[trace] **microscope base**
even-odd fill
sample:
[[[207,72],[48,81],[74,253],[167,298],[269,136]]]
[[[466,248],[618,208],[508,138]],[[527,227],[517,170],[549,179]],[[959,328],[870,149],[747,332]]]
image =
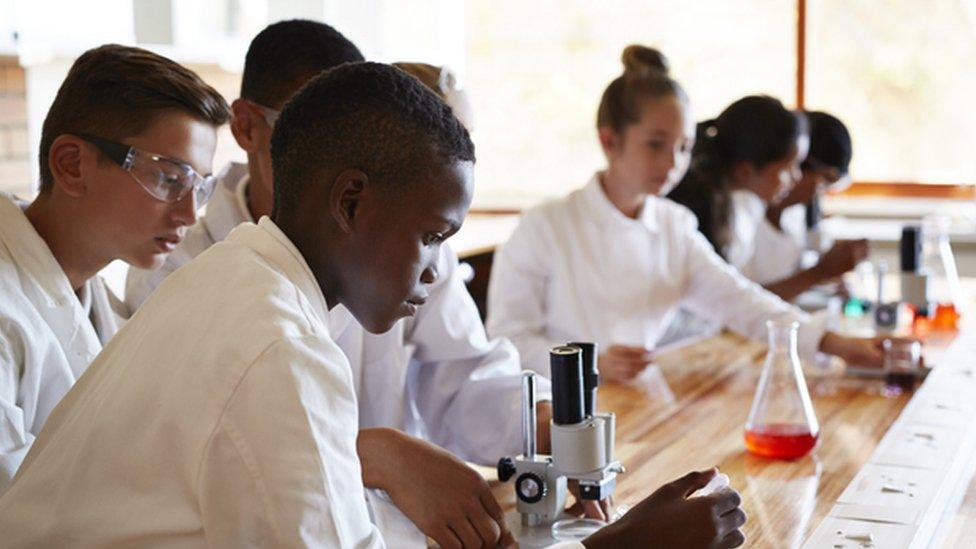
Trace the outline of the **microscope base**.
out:
[[[557,540],[552,537],[552,525],[559,520],[578,518],[578,517],[564,513],[559,516],[556,521],[545,522],[536,526],[527,526],[522,523],[522,516],[516,510],[505,515],[506,523],[521,548],[532,549],[547,547],[561,541],[570,541],[568,540]]]

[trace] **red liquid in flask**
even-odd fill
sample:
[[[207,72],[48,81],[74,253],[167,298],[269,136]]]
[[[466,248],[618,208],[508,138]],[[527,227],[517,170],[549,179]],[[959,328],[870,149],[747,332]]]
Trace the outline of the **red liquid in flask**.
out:
[[[769,424],[745,430],[745,437],[746,447],[751,453],[765,457],[777,459],[794,459],[804,456],[815,446],[819,434],[812,434],[807,426],[790,424]]]

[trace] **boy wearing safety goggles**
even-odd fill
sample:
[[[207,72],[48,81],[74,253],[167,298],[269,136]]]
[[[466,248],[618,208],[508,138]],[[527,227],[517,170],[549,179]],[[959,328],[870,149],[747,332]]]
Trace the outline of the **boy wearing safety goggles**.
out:
[[[196,210],[211,196],[216,179],[210,175],[218,127],[229,120],[229,107],[221,96],[192,72],[163,57],[138,48],[108,45],[85,52],[72,66],[45,119],[40,143],[40,194],[29,206],[8,195],[0,195],[0,494],[4,491],[50,413],[119,327],[120,303],[109,293],[96,273],[117,258],[140,268],[159,268],[197,218]]]

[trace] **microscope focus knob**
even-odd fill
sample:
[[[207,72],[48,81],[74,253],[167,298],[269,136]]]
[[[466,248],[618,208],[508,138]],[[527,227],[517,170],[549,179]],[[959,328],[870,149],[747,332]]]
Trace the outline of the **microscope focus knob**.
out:
[[[498,477],[501,482],[507,482],[517,471],[514,461],[511,457],[502,457],[497,464],[497,473]]]
[[[547,487],[545,481],[535,473],[524,473],[516,479],[516,493],[519,499],[530,504],[540,501],[547,494]]]

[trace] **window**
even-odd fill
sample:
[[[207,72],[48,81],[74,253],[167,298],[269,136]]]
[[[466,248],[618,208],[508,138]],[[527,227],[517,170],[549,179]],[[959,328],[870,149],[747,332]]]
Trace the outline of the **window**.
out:
[[[522,2],[515,0],[473,0],[467,3],[466,25],[467,29],[466,83],[474,107],[475,127],[473,134],[478,153],[476,205],[480,206],[526,204],[544,196],[560,195],[583,185],[594,171],[605,165],[595,132],[596,111],[603,89],[623,71],[620,59],[622,49],[633,42],[657,47],[669,58],[673,75],[684,85],[690,95],[697,118],[714,117],[735,98],[752,93],[769,93],[792,105],[795,93],[795,4],[778,0],[680,2],[676,0],[655,2],[564,0]]]
[[[976,84],[976,4],[971,0],[932,2],[893,0],[881,4],[867,0],[820,0],[808,3],[808,26],[806,107],[824,110],[834,113],[851,127],[855,152],[850,170],[856,179],[870,181],[970,184],[976,177],[976,110],[970,107]]]

